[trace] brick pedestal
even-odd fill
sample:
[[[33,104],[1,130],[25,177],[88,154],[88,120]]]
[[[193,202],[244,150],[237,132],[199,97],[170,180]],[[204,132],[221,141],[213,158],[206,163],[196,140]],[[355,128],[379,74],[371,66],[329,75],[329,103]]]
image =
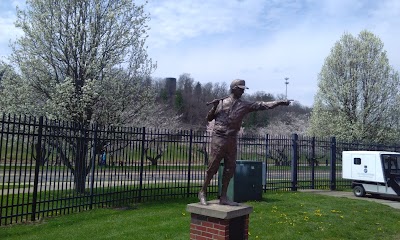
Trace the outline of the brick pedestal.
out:
[[[191,213],[190,236],[190,240],[247,240],[248,238],[249,214],[253,211],[252,207],[244,205],[238,206],[231,206],[219,205],[217,200],[209,202],[209,205],[205,206],[198,203],[187,204],[187,211]]]

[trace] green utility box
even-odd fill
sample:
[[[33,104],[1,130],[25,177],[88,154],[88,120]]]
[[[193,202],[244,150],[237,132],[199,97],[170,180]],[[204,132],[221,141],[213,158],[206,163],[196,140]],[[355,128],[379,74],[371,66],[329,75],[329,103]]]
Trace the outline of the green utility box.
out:
[[[236,202],[243,202],[251,200],[262,200],[262,193],[263,175],[265,178],[265,169],[263,172],[263,166],[265,166],[262,161],[241,160],[237,160],[235,173],[233,177],[230,181],[228,188],[227,193],[228,198]],[[224,163],[222,162],[219,169],[218,174],[218,183],[219,197],[221,193],[222,183],[222,174],[223,176]]]

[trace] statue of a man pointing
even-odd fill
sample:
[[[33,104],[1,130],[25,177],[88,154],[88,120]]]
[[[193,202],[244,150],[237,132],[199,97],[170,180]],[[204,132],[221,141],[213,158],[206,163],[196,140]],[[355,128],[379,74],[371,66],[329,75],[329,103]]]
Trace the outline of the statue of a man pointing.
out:
[[[211,180],[218,170],[222,159],[224,159],[224,170],[222,178],[222,188],[219,203],[223,205],[228,205],[235,206],[239,204],[232,201],[227,198],[227,191],[230,180],[234,174],[236,166],[237,140],[237,134],[241,127],[242,121],[246,114],[255,111],[265,110],[274,108],[280,105],[288,106],[292,100],[285,100],[266,102],[261,101],[251,102],[241,100],[241,97],[245,89],[249,89],[245,85],[245,80],[237,79],[232,81],[230,88],[230,94],[228,97],[220,99],[216,99],[209,103],[213,105],[207,116],[207,120],[210,121],[215,120],[214,128],[212,133],[210,161],[208,167],[205,180],[201,189],[198,195],[201,205],[207,205],[206,195],[207,193],[207,188]]]

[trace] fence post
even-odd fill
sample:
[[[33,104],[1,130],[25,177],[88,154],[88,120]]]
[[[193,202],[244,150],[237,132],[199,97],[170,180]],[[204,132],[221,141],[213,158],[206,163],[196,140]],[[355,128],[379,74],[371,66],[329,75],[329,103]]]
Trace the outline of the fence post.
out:
[[[292,159],[291,164],[292,174],[292,191],[297,191],[298,179],[297,167],[298,159],[298,136],[297,134],[293,134],[292,137]]]
[[[40,162],[42,158],[41,153],[41,149],[42,149],[41,145],[43,132],[43,116],[40,116],[39,118],[38,133],[38,137],[37,141],[38,141],[36,148],[36,158],[35,166],[34,181],[33,193],[32,206],[32,210],[31,221],[35,221],[36,219],[37,198],[38,190],[38,183]]]
[[[94,185],[94,179],[95,169],[96,157],[97,139],[97,123],[95,123],[94,126],[93,146],[92,150],[91,169],[91,173],[90,192],[90,203],[89,208],[92,209],[93,207],[93,199],[94,195],[93,191]]]
[[[193,131],[191,128],[190,133],[189,150],[188,169],[188,173],[187,180],[188,178],[187,187],[187,197],[191,196],[190,195],[190,188],[191,172],[191,167],[192,155],[192,151],[193,135]]]
[[[266,134],[265,139],[265,169],[262,170],[265,171],[265,175],[261,176],[263,177],[263,181],[262,181],[264,184],[263,189],[264,187],[264,193],[266,192],[267,188],[267,178],[268,162],[268,146],[269,136],[270,135]]]
[[[315,158],[316,160],[315,153],[315,137],[312,137],[311,144],[311,152],[312,150],[311,154],[312,154],[311,158],[311,162],[312,166],[311,167],[312,171],[311,176],[311,189],[315,189]]]
[[[330,146],[330,189],[331,191],[336,190],[336,139],[335,137],[331,137]]]
[[[145,127],[143,127],[142,130],[142,139],[141,146],[142,144],[141,158],[140,171],[139,188],[138,201],[140,204],[142,196],[143,180],[144,161],[145,149],[145,137],[146,139],[145,131]]]

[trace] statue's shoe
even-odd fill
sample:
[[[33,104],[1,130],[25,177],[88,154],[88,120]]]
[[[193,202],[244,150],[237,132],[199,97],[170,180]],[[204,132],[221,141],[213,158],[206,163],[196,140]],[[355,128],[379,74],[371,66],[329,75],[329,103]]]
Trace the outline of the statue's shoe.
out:
[[[222,205],[236,206],[240,206],[240,204],[236,202],[232,201],[228,199],[226,199],[220,198],[220,200],[219,204]]]
[[[200,202],[201,205],[208,205],[208,204],[206,200],[206,196],[204,192],[200,191],[198,194],[198,198]]]

